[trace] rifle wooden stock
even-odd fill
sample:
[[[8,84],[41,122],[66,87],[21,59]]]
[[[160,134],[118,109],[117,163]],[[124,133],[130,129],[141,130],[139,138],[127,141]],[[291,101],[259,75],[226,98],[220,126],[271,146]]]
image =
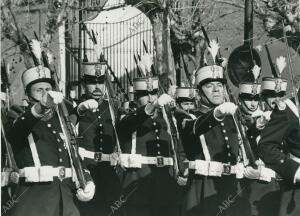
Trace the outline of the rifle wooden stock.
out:
[[[245,121],[243,118],[239,107],[238,107],[235,114],[233,115],[233,119],[238,130],[238,134],[239,133],[242,140],[242,143],[244,147],[245,151],[249,161],[249,165],[253,167],[255,169],[257,169],[257,165],[255,162],[256,160],[249,141],[247,137],[247,135],[245,131],[245,128],[242,123],[245,123]],[[235,104],[238,104],[236,100],[229,90],[228,85],[229,84],[226,84],[225,88],[226,98],[227,96],[226,100],[231,102]]]
[[[179,168],[177,155],[175,147],[175,143],[177,147],[178,145],[179,138],[178,135],[179,134],[176,126],[173,120],[173,113],[172,108],[171,108],[168,106],[163,106],[162,108],[162,112],[164,120],[167,126],[167,132],[168,132],[171,139],[171,155],[173,159],[173,163],[174,178],[177,179],[179,175]],[[164,89],[159,79],[159,88],[161,89],[162,93],[167,93],[166,89]]]
[[[113,89],[111,81],[108,73],[106,69],[105,74],[105,84],[107,91],[107,95],[109,107],[110,112],[112,120],[112,124],[116,137],[116,145],[118,154],[120,154],[122,153],[120,145],[119,138],[116,128],[116,116],[117,110],[115,110],[115,107],[113,103],[112,99],[116,98],[116,95]]]
[[[11,168],[13,172],[14,171],[18,172],[19,169],[18,168],[16,162],[14,158],[14,156],[11,144],[8,141],[6,137],[6,135],[3,124],[2,119],[1,120],[1,133],[2,139],[4,142],[5,148],[6,146],[7,156],[7,162],[8,168]],[[1,111],[1,115],[3,115],[2,113]],[[6,168],[5,166],[4,168]],[[3,146],[3,143],[2,144]]]
[[[85,178],[84,173],[78,151],[78,147],[76,134],[74,130],[74,127],[69,117],[69,113],[64,100],[63,99],[62,103],[58,104],[56,108],[57,113],[61,124],[62,131],[65,136],[65,142],[71,158],[71,163],[73,164],[78,182],[80,188],[85,188],[86,184],[87,183]],[[51,70],[51,74],[52,78],[55,82],[55,91],[59,91],[58,79],[57,75],[55,71]],[[47,65],[50,70],[49,63],[47,57],[44,52],[42,52],[43,60]]]

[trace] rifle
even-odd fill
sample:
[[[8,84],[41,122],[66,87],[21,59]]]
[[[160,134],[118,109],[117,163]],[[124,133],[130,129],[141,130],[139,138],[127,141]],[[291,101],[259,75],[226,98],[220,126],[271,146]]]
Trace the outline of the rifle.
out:
[[[178,146],[179,137],[179,133],[177,129],[177,127],[174,122],[174,108],[172,111],[172,108],[168,106],[164,106],[161,108],[162,112],[163,118],[167,126],[167,131],[171,139],[171,155],[173,159],[173,163],[174,178],[177,179],[179,175],[179,171],[178,158],[177,153],[176,155],[175,145]],[[159,79],[158,80],[159,87],[162,92],[163,93],[167,93],[166,89],[164,88]],[[144,48],[146,52],[147,54],[148,52],[148,50],[146,45],[144,41],[143,42]],[[156,73],[155,72],[154,68],[152,68],[154,73]]]
[[[34,62],[35,66],[39,66],[39,61],[38,60],[32,51],[29,40],[25,34],[24,37],[24,38],[28,47],[28,49],[30,52],[30,54]]]
[[[182,59],[183,64],[186,77],[189,83],[190,87],[192,87],[192,83],[190,77],[188,73],[188,69],[185,61],[184,58],[182,51],[180,51],[180,55]]]
[[[270,66],[272,74],[274,77],[278,77],[278,75],[274,65],[272,61],[272,60],[269,49],[268,48],[267,44],[265,44],[265,47],[267,54],[268,59]]]
[[[9,76],[7,72],[6,64],[4,58],[3,61],[1,65],[1,81],[2,81],[1,85],[1,89],[4,88],[5,88],[5,94],[6,104],[5,109],[8,110],[10,106],[10,98],[9,96],[10,92],[9,88],[10,88]],[[3,107],[2,108],[3,110]]]
[[[143,74],[140,70],[138,66],[138,62],[136,57],[135,54],[133,54],[135,63],[136,63],[138,76],[141,77],[143,77]]]
[[[249,161],[250,166],[251,166],[256,169],[257,167],[256,163],[255,162],[255,157],[248,139],[243,125],[241,123],[246,121],[243,119],[243,117],[240,109],[239,106],[235,114],[232,116],[237,129],[239,134],[241,138],[241,146],[243,146]],[[227,82],[226,81],[225,88],[225,97],[226,101],[230,101],[235,104],[238,104],[236,100],[236,99],[231,92]],[[210,45],[210,41],[204,27],[202,26],[201,28],[205,37],[207,43],[209,47]],[[220,52],[218,52],[218,59],[221,59]]]
[[[78,152],[78,146],[76,134],[70,118],[69,117],[69,113],[64,100],[63,101],[62,103],[57,105],[55,109],[58,114],[59,119],[63,133],[65,136],[65,141],[70,156],[70,160],[72,164],[74,167],[79,187],[84,189],[87,183],[85,178],[84,173],[81,162]],[[52,78],[55,82],[55,90],[59,92],[58,78],[57,73],[53,70],[51,70],[51,76]],[[50,70],[50,65],[47,58],[46,54],[43,50],[42,55],[42,56],[45,67],[48,67]]]
[[[12,170],[13,171],[18,172],[19,170],[17,166],[16,162],[14,158],[14,156],[11,144],[9,143],[6,137],[6,135],[3,124],[2,119],[1,120],[1,135],[5,145],[7,153],[7,164],[8,168]],[[2,112],[1,115],[3,115]]]
[[[110,77],[107,70],[105,70],[105,84],[107,91],[106,90],[107,95],[109,108],[112,121],[112,125],[115,133],[116,139],[116,146],[118,155],[122,154],[121,150],[118,133],[117,134],[116,125],[116,114],[117,112],[113,103],[112,99],[116,98],[116,95],[113,88]],[[109,69],[111,73],[114,77],[116,81],[118,80],[110,66],[109,66],[107,61],[105,59],[103,54],[101,52],[98,60],[100,61],[101,60],[105,62],[106,62],[107,68],[108,69]],[[96,43],[97,45],[97,41],[94,33],[92,29],[92,36],[91,38],[95,46]],[[117,84],[119,83],[120,86],[119,86],[122,91],[126,94],[128,99],[129,99],[127,94],[125,92],[120,83],[118,81]],[[86,27],[86,29],[89,35],[91,35],[91,34]]]
[[[294,83],[295,78],[293,70],[292,62],[289,48],[287,38],[285,29],[283,20],[282,22],[282,26],[284,38],[286,49],[289,65],[289,71],[290,77],[292,81],[292,90],[295,96],[295,103],[298,110],[299,118],[299,123],[300,121],[300,109],[298,93],[297,87],[295,85],[295,81]]]
[[[127,68],[125,66],[125,69],[127,77],[128,83],[129,81],[130,86],[133,86],[133,84],[130,76]]]
[[[118,78],[115,74],[110,66],[110,64],[109,66],[107,62],[106,64],[108,69],[111,73],[111,74],[116,82],[118,87],[119,87],[120,90],[124,95],[127,101],[128,100],[129,102],[129,97],[127,93],[125,91],[120,82]]]
[[[120,145],[119,138],[116,128],[116,116],[117,110],[116,112],[115,107],[113,103],[112,99],[116,98],[116,94],[115,93],[111,82],[110,77],[107,70],[105,70],[105,83],[107,91],[107,95],[109,107],[110,112],[112,121],[112,125],[116,136],[116,142],[117,152],[119,156],[122,153]],[[104,58],[103,56],[102,58]]]

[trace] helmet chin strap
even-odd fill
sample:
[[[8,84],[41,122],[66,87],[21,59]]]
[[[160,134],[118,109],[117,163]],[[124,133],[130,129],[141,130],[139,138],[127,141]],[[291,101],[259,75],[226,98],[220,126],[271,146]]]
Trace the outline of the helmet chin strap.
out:
[[[40,102],[40,101],[30,95],[26,96],[28,97],[29,101],[31,104]]]
[[[265,98],[263,99],[267,106],[270,110],[274,110],[273,109],[266,99]]]
[[[202,90],[203,89],[199,89],[199,94],[201,99],[200,100],[202,105],[207,106],[209,108],[213,108],[217,106],[218,105],[213,104]]]
[[[241,102],[242,108],[241,110],[247,114],[250,115],[250,114],[258,109],[258,107],[253,111],[248,108],[248,107],[243,100],[239,100],[240,104]]]

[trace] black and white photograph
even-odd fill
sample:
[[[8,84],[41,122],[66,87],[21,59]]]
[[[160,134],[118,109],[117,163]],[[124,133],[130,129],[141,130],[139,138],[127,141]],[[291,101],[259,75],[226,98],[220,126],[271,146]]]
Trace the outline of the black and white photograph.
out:
[[[1,113],[1,216],[300,216],[300,0],[1,0],[0,20]]]

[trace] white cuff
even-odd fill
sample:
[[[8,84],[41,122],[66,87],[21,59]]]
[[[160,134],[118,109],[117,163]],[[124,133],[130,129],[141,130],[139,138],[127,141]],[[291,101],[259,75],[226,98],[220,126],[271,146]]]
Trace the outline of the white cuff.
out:
[[[38,105],[36,104],[32,106],[31,111],[32,115],[36,118],[41,118],[45,115],[42,114],[38,114],[35,110],[35,107]]]
[[[216,111],[216,109],[214,109],[213,114],[214,118],[218,121],[220,121],[220,122],[224,120],[225,116],[224,115],[221,119],[216,117],[215,113]]]
[[[300,179],[300,167],[299,167],[296,172],[294,178],[293,183],[296,184],[297,183],[297,179],[299,179]],[[297,178],[297,177],[298,177],[299,178]]]
[[[154,112],[155,109],[154,108],[152,113],[151,113],[147,110],[149,109],[148,106],[151,105],[153,106],[153,104],[149,103],[145,106],[145,113],[150,116],[151,116],[155,113]]]

